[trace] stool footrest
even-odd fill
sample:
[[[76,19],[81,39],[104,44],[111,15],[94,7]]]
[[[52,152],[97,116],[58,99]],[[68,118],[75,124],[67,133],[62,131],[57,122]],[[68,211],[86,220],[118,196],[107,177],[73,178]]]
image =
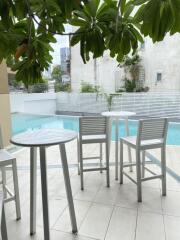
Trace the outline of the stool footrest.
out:
[[[103,170],[107,170],[107,168],[105,167],[101,168],[93,168],[87,169],[83,169],[83,172],[98,171]]]
[[[155,179],[160,178],[164,177],[163,176],[162,174],[160,175],[152,176],[150,177],[142,178],[141,181],[146,181]]]
[[[157,174],[153,172],[153,171],[146,167],[144,167],[145,169],[146,170],[153,175],[156,176]]]
[[[125,163],[123,166],[123,168],[126,168],[132,166],[136,166],[136,163]]]
[[[134,183],[137,184],[137,182],[130,176],[125,172],[123,170],[123,174],[128,178]]]
[[[11,201],[15,201],[15,196],[14,196],[4,199],[5,204],[6,203]]]
[[[87,160],[96,159],[100,159],[102,157],[98,156],[94,156],[96,157],[86,157],[81,159],[83,160]]]
[[[6,191],[11,197],[14,196],[14,195],[9,188],[5,185],[2,187],[4,187]]]

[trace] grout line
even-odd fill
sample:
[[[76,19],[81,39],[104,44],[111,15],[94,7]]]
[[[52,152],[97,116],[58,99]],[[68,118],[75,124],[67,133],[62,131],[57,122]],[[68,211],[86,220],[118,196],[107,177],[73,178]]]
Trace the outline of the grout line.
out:
[[[136,222],[135,227],[134,240],[136,240],[137,231],[137,227],[138,221],[139,211],[137,207],[137,209]]]
[[[55,226],[58,221],[61,217],[68,207],[68,202],[66,206],[57,218],[54,222],[54,223],[51,227],[51,229],[54,229]]]
[[[110,224],[112,217],[113,214],[115,209],[115,207],[114,205],[109,219],[109,220],[107,228],[105,233],[104,240],[106,239],[107,233],[109,229]]]
[[[91,240],[100,240],[96,238],[94,238],[80,234],[79,233],[75,234],[61,230],[54,229],[50,229],[50,231],[54,231],[64,233],[70,236],[70,237],[75,236],[75,240],[77,236],[78,237],[81,237],[79,236],[86,237]]]

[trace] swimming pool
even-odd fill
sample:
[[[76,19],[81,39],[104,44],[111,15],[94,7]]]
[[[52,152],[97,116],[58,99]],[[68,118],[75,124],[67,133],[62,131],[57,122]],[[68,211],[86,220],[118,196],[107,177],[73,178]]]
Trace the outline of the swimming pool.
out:
[[[23,132],[29,129],[48,128],[63,128],[78,131],[78,117],[64,116],[52,116],[40,115],[36,115],[17,113],[13,113],[12,116],[12,129],[13,135]],[[171,123],[170,122],[168,131],[167,144],[174,145],[180,145],[180,123]],[[138,122],[134,120],[129,120],[130,135],[136,135],[137,130]],[[121,137],[126,135],[125,134],[125,126],[123,120],[121,123],[120,121],[119,133]],[[115,126],[113,123],[112,130],[112,140],[116,139],[115,138]]]

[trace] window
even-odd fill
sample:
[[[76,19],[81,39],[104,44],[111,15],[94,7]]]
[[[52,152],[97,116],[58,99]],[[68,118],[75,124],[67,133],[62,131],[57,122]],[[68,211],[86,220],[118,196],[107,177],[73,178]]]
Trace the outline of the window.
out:
[[[161,82],[162,80],[162,73],[158,72],[157,75],[156,80],[157,82]]]

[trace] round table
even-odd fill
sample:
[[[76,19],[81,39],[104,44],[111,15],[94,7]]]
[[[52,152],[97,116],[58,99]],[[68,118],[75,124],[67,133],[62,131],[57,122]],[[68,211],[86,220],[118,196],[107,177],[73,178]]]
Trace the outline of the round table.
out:
[[[102,112],[102,115],[110,118],[115,119],[116,125],[116,139],[115,156],[115,179],[118,180],[118,157],[119,153],[118,151],[119,133],[119,120],[121,119],[125,119],[126,133],[127,137],[129,134],[129,128],[128,121],[128,117],[135,115],[137,114],[135,112],[121,111],[108,111],[106,112]],[[132,162],[132,160],[131,151],[129,147],[128,150],[129,161]],[[131,166],[131,170],[132,172],[132,168]]]
[[[67,197],[68,201],[70,215],[73,233],[77,233],[77,226],[75,213],[73,200],[70,180],[66,154],[65,143],[71,141],[77,137],[77,133],[73,131],[69,130],[61,129],[39,129],[27,131],[23,133],[18,134],[12,137],[11,142],[16,145],[26,147],[30,147],[30,235],[34,234],[36,231],[36,201],[37,179],[37,148],[39,148],[40,156],[41,181],[42,193],[43,216],[44,230],[44,240],[50,240],[49,215],[48,202],[47,179],[46,152],[46,147],[55,145],[59,145],[65,184]]]

